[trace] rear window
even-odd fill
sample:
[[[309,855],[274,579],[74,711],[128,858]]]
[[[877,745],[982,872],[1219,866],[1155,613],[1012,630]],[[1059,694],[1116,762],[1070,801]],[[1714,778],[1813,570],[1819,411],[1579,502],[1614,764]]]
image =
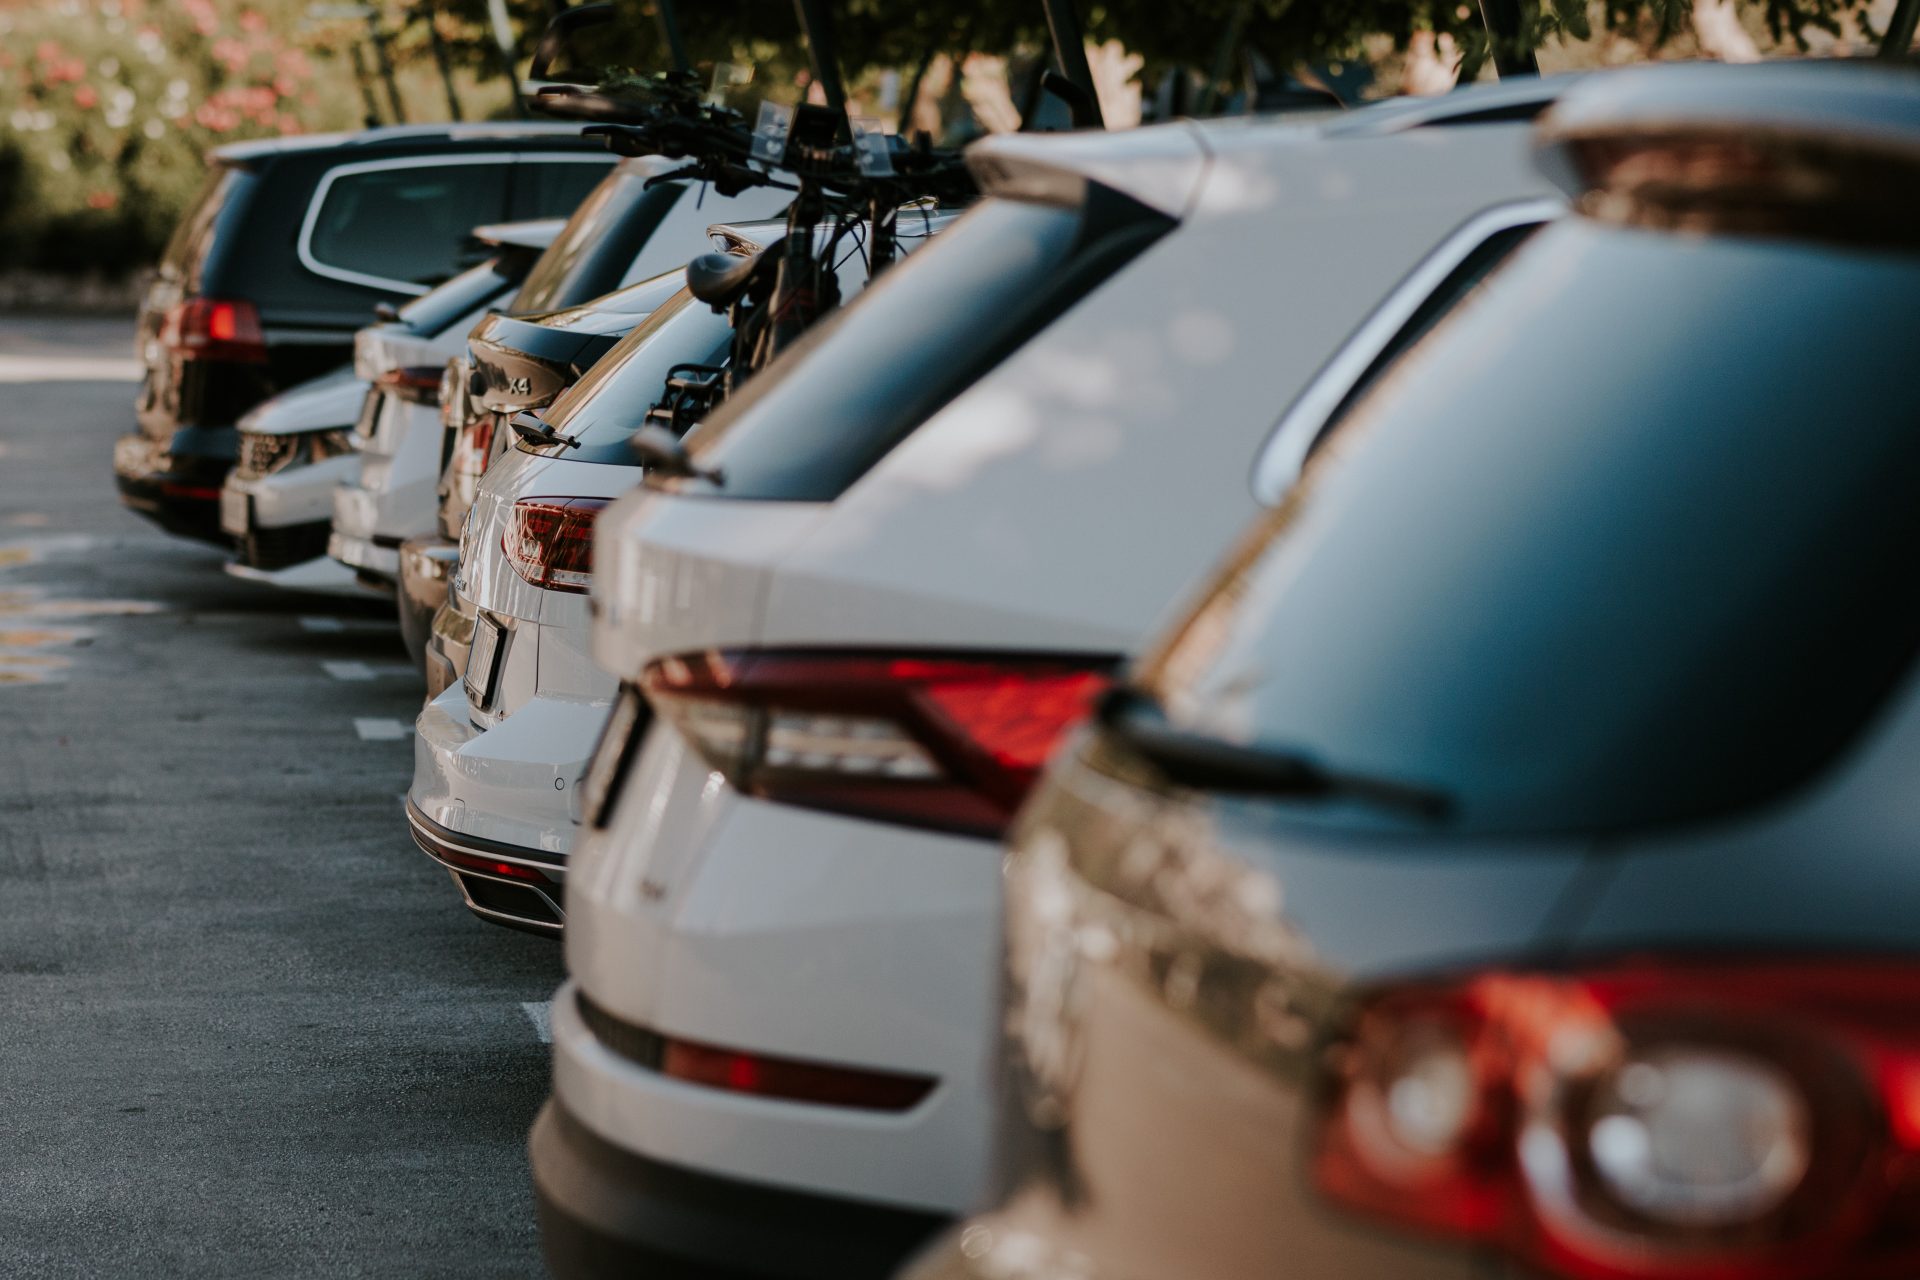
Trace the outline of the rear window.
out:
[[[682,184],[666,183],[647,189],[646,175],[623,169],[606,176],[573,213],[564,229],[538,262],[508,310],[517,315],[534,314],[573,306],[617,288],[652,234],[684,191]]]
[[[398,316],[413,332],[422,336],[433,336],[504,294],[524,275],[525,252],[516,251],[502,257],[491,259],[462,273],[401,309]]]
[[[1305,753],[1327,768],[1439,788],[1455,800],[1454,827],[1477,832],[1597,832],[1681,823],[1758,805],[1810,777],[1861,732],[1920,647],[1920,383],[1901,375],[1920,316],[1920,261],[1779,241],[1673,235],[1570,220],[1547,228],[1380,383],[1143,676],[1177,721],[1202,734]],[[1318,820],[1358,820],[1328,808]]]
[[[984,202],[940,234],[939,240],[892,269],[879,283],[752,379],[689,437],[689,448],[705,466],[718,466],[727,475],[724,489],[687,481],[683,487],[726,497],[827,501],[840,495],[918,426],[1118,270],[1173,225],[1172,220],[1106,188],[1090,185],[1085,203],[1070,207],[997,199]]]
[[[648,410],[661,398],[666,378],[673,365],[685,363],[716,364],[724,359],[732,336],[727,317],[698,302],[682,288],[590,368],[590,372],[557,403],[548,419],[557,431],[580,440],[578,449],[559,449],[558,455],[577,461],[639,465],[625,445],[628,437],[644,423]]]
[[[536,158],[523,155],[515,166],[509,219],[516,221],[569,215],[612,170],[611,156]]]
[[[237,166],[219,165],[214,169],[200,193],[176,227],[163,257],[161,267],[162,274],[185,283],[189,290],[198,288],[200,276],[218,241],[237,220],[248,193],[257,179],[250,171]]]
[[[301,246],[304,263],[318,274],[370,286],[422,292],[473,264],[470,234],[475,227],[503,219],[509,162],[414,157],[346,166],[332,171],[303,230]]]

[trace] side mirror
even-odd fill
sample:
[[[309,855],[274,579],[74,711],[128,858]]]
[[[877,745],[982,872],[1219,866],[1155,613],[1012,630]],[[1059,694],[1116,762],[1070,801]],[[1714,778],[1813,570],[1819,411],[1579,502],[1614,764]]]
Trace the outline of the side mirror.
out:
[[[719,485],[724,483],[723,473],[716,469],[702,469],[695,464],[681,440],[663,426],[650,424],[640,428],[629,438],[628,448],[639,463],[659,474],[675,478],[698,478]]]

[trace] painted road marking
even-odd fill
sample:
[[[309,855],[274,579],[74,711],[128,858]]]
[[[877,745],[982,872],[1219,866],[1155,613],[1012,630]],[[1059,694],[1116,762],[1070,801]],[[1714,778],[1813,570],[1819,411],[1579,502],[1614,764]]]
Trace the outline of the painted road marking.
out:
[[[0,356],[0,383],[43,383],[85,381],[121,382],[141,380],[143,368],[136,360],[90,357]]]
[[[416,669],[406,662],[368,662],[356,660],[321,660],[320,665],[334,679],[344,681],[368,681],[383,677],[413,677],[417,675]]]
[[[531,1001],[521,1003],[521,1008],[533,1025],[536,1036],[540,1043],[552,1044],[551,1011],[551,1001]]]
[[[355,730],[360,739],[367,741],[399,741],[412,737],[412,727],[398,720],[387,718],[365,718],[357,717],[352,720]]]
[[[344,631],[344,623],[338,618],[315,616],[303,616],[298,619],[299,626],[305,631],[317,633],[330,633]]]

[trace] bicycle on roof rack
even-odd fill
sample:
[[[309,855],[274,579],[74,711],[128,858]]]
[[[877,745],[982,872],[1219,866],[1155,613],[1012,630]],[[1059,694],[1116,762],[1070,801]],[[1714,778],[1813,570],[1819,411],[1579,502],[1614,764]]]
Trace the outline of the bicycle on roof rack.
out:
[[[648,423],[681,437],[751,376],[763,369],[841,301],[838,269],[854,254],[864,255],[870,279],[898,258],[900,208],[966,203],[977,191],[959,151],[934,148],[924,136],[911,145],[851,119],[820,49],[820,26],[808,28],[816,69],[836,106],[762,104],[759,119],[751,129],[741,112],[703,97],[696,75],[685,67],[649,77],[626,77],[591,88],[547,83],[535,94],[534,105],[545,114],[587,122],[586,135],[600,137],[617,155],[666,157],[686,164],[651,178],[650,183],[696,180],[730,195],[756,185],[794,191],[783,237],[750,259],[718,252],[693,259],[686,272],[693,297],[728,315],[733,335],[725,364],[675,366],[662,399],[648,414]],[[532,78],[542,81],[570,32],[612,19],[610,5],[568,10],[552,19],[534,63]]]

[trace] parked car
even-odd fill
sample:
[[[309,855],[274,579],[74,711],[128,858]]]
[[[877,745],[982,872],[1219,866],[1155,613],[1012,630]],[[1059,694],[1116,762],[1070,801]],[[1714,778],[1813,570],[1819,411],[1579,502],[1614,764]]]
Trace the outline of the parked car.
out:
[[[229,145],[212,153],[209,183],[176,231],[138,315],[135,344],[146,371],[136,404],[138,430],[117,442],[113,464],[123,502],[173,532],[224,543],[218,512],[221,484],[236,458],[236,422],[258,403],[347,362],[354,333],[377,307],[419,297],[487,254],[467,239],[475,224],[565,215],[597,184],[612,158],[575,128],[544,124],[386,127],[349,135],[318,135]]]
[[[477,452],[482,475],[487,461],[505,451],[514,433],[504,425],[518,415],[545,408],[663,303],[682,289],[682,273],[674,271],[625,287],[576,307],[529,317],[494,314],[474,326],[466,338],[467,355],[461,358],[467,414],[487,414],[487,423],[468,425],[474,434],[467,450],[459,455],[461,477]],[[424,671],[439,664],[430,656],[433,620],[446,603],[452,575],[458,564],[458,538],[469,502],[463,504],[458,523],[449,525],[445,499],[452,491],[454,456],[449,452],[448,417],[444,412],[438,438],[440,465],[434,479],[433,530],[402,542],[399,552],[399,606],[402,630]],[[413,439],[423,450],[429,439],[424,432]],[[444,680],[431,688],[435,696],[445,688]]]
[[[607,1274],[597,1259],[669,1255],[716,1267],[806,1275],[881,1275],[984,1192],[1000,835],[1049,748],[1256,503],[1248,477],[1263,440],[1317,370],[1343,369],[1347,388],[1390,361],[1406,327],[1447,306],[1558,205],[1527,162],[1525,126],[1473,120],[1486,99],[1468,92],[1450,115],[1414,128],[1171,125],[1108,136],[994,138],[969,153],[988,199],[790,360],[778,363],[688,438],[690,477],[659,479],[607,509],[596,542],[594,655],[625,683],[578,804],[585,824],[568,875],[567,983],[554,1000],[555,1091],[530,1140],[549,1264],[562,1276]],[[1327,361],[1349,333],[1370,349],[1359,369]]]
[[[1008,878],[1004,1199],[911,1273],[919,1279],[1029,1275],[1249,1278],[1541,1276],[1648,1280],[1915,1275],[1920,962],[1913,773],[1920,759],[1919,617],[1910,583],[1920,556],[1920,388],[1899,375],[1920,298],[1920,240],[1889,194],[1912,185],[1920,140],[1920,85],[1910,72],[1836,63],[1621,71],[1576,89],[1542,125],[1542,157],[1581,213],[1543,232],[1366,397],[1287,503],[1263,520],[1052,773],[1017,830]]]
[[[551,934],[563,928],[566,862],[579,818],[578,785],[611,706],[618,683],[592,662],[587,591],[592,578],[591,535],[598,511],[639,482],[643,460],[630,446],[677,365],[724,366],[734,334],[728,317],[679,288],[559,397],[535,424],[518,417],[520,437],[485,473],[469,515],[444,631],[462,645],[445,659],[464,676],[426,704],[417,722],[415,774],[406,809],[415,843],[449,869],[469,909],[491,922]],[[496,398],[512,385],[540,394],[576,376],[582,332],[607,327],[619,314],[599,314],[616,296],[537,326],[499,319],[476,331],[471,349],[497,416],[510,407]],[[750,258],[787,232],[783,222],[716,227],[716,240],[738,259]],[[855,258],[840,267],[841,290],[851,298],[865,286],[865,265]],[[943,214],[902,238],[901,251],[911,254],[952,217]]]
[[[378,411],[363,372],[384,378],[393,388],[414,391],[422,375],[401,366],[363,371],[349,366],[285,392],[246,414],[239,423],[239,460],[221,490],[221,526],[237,545],[229,573],[292,588],[341,590],[364,596],[351,571],[326,556],[335,487],[358,477],[361,459],[351,442],[364,413]],[[408,346],[413,361],[463,346],[466,333],[482,312],[521,282],[539,254],[564,224],[550,220],[476,229],[473,239],[491,249],[494,255],[401,309],[395,318],[372,326],[374,347],[389,333]]]
[[[647,185],[652,178],[677,167],[661,157],[622,161],[577,208],[503,312],[513,318],[564,310],[678,268],[708,248],[708,226],[732,218],[773,216],[790,197],[785,191],[757,188],[728,198],[685,181]],[[407,540],[436,532],[436,486],[442,470],[443,431],[436,405],[405,398],[405,388],[395,388],[367,439],[367,457],[359,480],[336,489],[331,555],[387,591],[397,589],[401,547]],[[410,635],[427,630],[417,612],[407,623]],[[439,369],[429,378],[423,368],[419,379],[439,387]],[[402,606],[418,593],[398,592]]]

